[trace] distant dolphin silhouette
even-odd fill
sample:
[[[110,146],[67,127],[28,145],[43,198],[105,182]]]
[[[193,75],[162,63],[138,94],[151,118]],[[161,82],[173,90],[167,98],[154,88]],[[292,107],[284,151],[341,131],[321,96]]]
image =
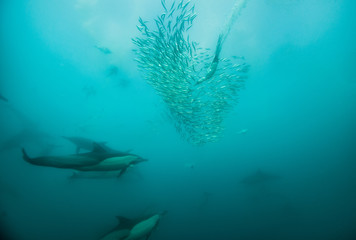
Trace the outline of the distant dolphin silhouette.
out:
[[[264,172],[259,169],[254,173],[252,174],[247,176],[241,180],[241,183],[247,185],[255,185],[264,183],[269,182],[280,179],[281,177],[277,175],[271,174]]]
[[[6,104],[6,106],[19,121],[21,126],[19,132],[6,139],[2,142],[0,146],[0,150],[8,150],[23,147],[27,143],[35,144],[43,149],[49,153],[54,147],[58,147],[54,144],[51,144],[51,139],[52,141],[54,137],[45,132],[33,121],[20,111],[13,107],[12,105]]]
[[[112,53],[110,49],[105,47],[95,46],[94,47],[96,48],[100,51],[105,54],[111,54]]]

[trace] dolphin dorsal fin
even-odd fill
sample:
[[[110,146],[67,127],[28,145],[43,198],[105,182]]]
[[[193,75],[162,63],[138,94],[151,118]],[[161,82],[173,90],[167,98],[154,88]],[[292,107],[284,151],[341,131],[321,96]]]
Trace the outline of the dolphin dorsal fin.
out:
[[[121,227],[130,227],[132,224],[132,220],[125,217],[119,216],[115,217],[118,219],[119,225]]]
[[[94,142],[93,143],[93,147],[92,152],[107,152],[107,151],[101,144]]]

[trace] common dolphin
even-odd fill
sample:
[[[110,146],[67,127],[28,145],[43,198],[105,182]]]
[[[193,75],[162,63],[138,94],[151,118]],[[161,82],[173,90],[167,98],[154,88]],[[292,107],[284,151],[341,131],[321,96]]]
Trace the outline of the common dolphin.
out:
[[[259,169],[254,173],[248,176],[247,176],[241,180],[241,183],[247,185],[255,185],[264,183],[280,179],[281,178],[280,176],[264,172]]]
[[[94,143],[95,141],[92,140],[87,138],[81,137],[71,137],[61,136],[65,139],[69,141],[75,145],[76,145],[76,151],[77,155],[79,153],[81,149],[83,149],[91,151],[93,150]],[[103,146],[107,143],[106,142],[95,142],[97,143],[102,146]]]
[[[120,239],[122,240],[138,240],[144,238],[148,240],[153,231],[156,229],[162,217],[162,216],[166,214],[166,210],[164,212],[151,215],[142,219],[136,224],[134,225],[130,231],[128,236],[123,238]]]
[[[120,240],[126,237],[130,234],[130,230],[138,223],[142,220],[140,219],[129,219],[125,217],[119,216],[117,216],[118,222],[118,226],[117,226],[106,233],[101,237],[100,236],[99,240]]]
[[[65,156],[46,156],[34,158],[29,157],[24,149],[22,149],[23,155],[24,160],[34,165],[53,167],[58,168],[62,168],[73,169],[81,171],[120,171],[119,177],[131,166],[146,160],[136,155],[119,152],[108,152],[98,144],[94,143],[93,151],[86,153],[69,155]]]
[[[29,163],[34,165],[52,167],[59,168],[74,169],[78,170],[80,167],[94,165],[105,159],[99,158],[94,158],[87,154],[88,153],[80,154],[76,154],[64,156],[45,156],[34,158],[30,158],[26,152],[24,148],[22,148],[23,158],[26,162],[30,162]],[[97,150],[95,149],[94,148],[93,153]]]
[[[78,168],[77,170],[82,171],[116,171],[121,170],[118,177],[125,173],[128,168],[138,163],[148,161],[135,154],[129,154],[125,152],[115,151],[108,150],[98,144],[94,143],[95,147],[95,151],[86,154],[92,158],[97,159],[101,161],[94,165],[83,166]]]

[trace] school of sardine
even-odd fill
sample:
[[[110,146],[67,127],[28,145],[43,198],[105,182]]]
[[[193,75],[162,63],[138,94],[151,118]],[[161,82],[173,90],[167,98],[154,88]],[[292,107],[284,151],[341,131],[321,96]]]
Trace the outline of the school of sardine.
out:
[[[248,65],[242,62],[243,58],[235,57],[231,60],[219,57],[222,46],[222,39],[227,37],[220,34],[216,48],[213,52],[207,48],[201,48],[198,43],[190,40],[188,33],[197,15],[194,10],[195,6],[189,1],[181,0],[180,2],[174,1],[169,8],[164,0],[161,0],[164,12],[154,20],[154,24],[149,27],[147,22],[139,18],[138,29],[142,36],[132,39],[135,45],[136,61],[147,83],[151,85],[162,98],[166,105],[177,130],[185,140],[198,145],[217,141],[221,138],[224,129],[223,122],[226,115],[231,111],[238,101],[238,93],[247,77]]]

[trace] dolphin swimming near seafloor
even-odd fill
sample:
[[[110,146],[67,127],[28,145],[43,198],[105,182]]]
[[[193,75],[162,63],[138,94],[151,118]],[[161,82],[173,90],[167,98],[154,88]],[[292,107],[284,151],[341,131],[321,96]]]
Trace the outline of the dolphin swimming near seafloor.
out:
[[[268,182],[269,182],[280,179],[281,178],[280,176],[264,172],[265,171],[258,170],[255,173],[248,176],[247,176],[241,180],[241,183],[247,185],[253,185],[262,184]]]
[[[136,164],[147,160],[142,158],[137,155],[120,152],[116,152],[108,151],[98,144],[94,143],[93,151],[86,153],[69,155],[65,156],[47,156],[34,158],[30,158],[27,154],[24,149],[22,149],[23,155],[24,160],[34,165],[46,166],[50,167],[61,168],[74,169],[80,171],[120,171],[119,177],[131,166]]]

